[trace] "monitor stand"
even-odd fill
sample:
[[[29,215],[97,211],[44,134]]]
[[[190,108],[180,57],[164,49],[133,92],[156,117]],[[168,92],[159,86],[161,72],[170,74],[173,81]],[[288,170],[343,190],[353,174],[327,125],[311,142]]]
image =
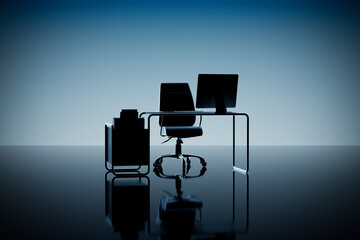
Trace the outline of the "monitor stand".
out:
[[[222,95],[218,90],[216,93],[215,100],[216,110],[215,114],[222,115],[226,114],[227,111],[224,99]]]

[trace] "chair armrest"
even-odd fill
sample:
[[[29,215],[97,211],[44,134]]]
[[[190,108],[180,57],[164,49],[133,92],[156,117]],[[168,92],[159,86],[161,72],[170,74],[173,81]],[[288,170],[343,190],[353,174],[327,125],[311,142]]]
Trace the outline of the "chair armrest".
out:
[[[201,126],[202,120],[202,115],[198,116],[200,117],[199,124],[199,126]]]
[[[162,126],[161,125],[160,134],[162,137],[166,137],[167,136],[166,133],[166,128]]]

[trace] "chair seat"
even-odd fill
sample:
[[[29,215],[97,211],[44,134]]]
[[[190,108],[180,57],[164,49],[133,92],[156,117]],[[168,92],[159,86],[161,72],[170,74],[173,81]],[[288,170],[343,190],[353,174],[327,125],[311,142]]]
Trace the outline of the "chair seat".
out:
[[[165,127],[164,127],[166,131],[166,135],[170,137],[186,138],[191,137],[202,136],[203,132],[201,127],[197,126],[167,126]]]

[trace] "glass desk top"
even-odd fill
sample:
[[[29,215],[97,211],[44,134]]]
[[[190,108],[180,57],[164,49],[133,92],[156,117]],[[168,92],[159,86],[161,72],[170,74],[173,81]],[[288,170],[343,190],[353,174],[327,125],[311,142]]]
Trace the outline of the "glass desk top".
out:
[[[182,220],[173,225],[169,224],[164,227],[159,217],[159,208],[162,198],[170,199],[176,195],[175,180],[159,178],[151,171],[147,178],[116,179],[110,174],[106,176],[104,165],[104,146],[1,146],[0,151],[0,184],[1,196],[0,201],[1,239],[131,239],[174,239],[174,234],[180,239],[352,239],[359,238],[360,211],[358,207],[360,200],[360,147],[346,146],[330,147],[309,146],[279,147],[254,146],[250,148],[252,165],[249,177],[232,171],[232,146],[184,146],[184,152],[200,155],[207,161],[207,169],[204,175],[198,178],[183,180],[181,186],[184,198],[190,196],[201,204],[201,213],[198,205],[190,205],[196,211],[189,211],[184,215],[179,211],[170,216]],[[173,152],[173,146],[152,146],[151,161],[164,154]],[[169,172],[177,173],[181,166],[178,161],[162,163]],[[190,171],[197,175],[202,166],[193,160]],[[183,224],[177,229],[176,224]]]

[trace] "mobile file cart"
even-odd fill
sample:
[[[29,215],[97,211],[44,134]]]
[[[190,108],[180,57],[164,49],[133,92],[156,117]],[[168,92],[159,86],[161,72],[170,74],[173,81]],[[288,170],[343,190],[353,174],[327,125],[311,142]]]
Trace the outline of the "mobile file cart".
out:
[[[144,128],[144,118],[139,118],[137,109],[123,109],[120,114],[120,118],[114,118],[113,124],[105,124],[105,168],[117,175],[122,174],[127,174],[147,175],[150,169],[149,164],[149,130]],[[147,170],[141,172],[144,166]]]

